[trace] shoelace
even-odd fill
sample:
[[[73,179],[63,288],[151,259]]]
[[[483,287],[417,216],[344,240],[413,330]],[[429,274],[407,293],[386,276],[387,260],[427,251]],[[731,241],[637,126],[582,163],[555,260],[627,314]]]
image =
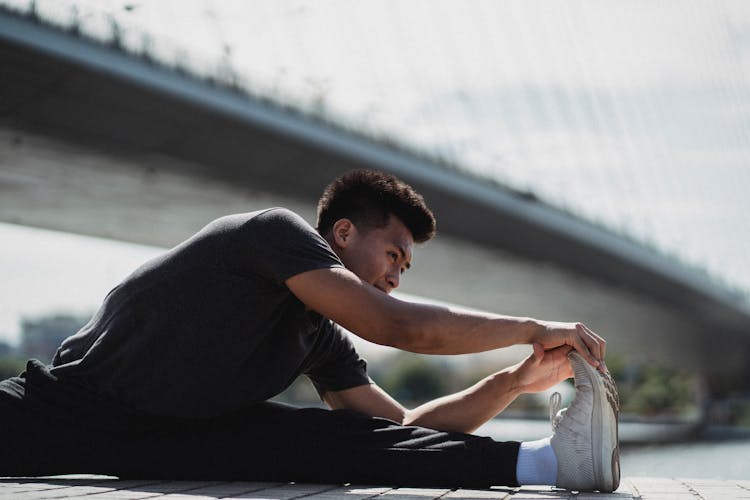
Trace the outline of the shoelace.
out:
[[[560,423],[566,412],[567,408],[560,409],[562,402],[562,395],[558,392],[554,392],[550,397],[549,417],[553,430],[557,430]]]

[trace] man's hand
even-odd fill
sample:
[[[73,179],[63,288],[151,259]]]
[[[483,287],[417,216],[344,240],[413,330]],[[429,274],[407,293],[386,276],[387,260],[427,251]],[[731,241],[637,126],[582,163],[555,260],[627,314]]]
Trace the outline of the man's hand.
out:
[[[606,341],[600,336],[581,323],[573,323],[538,321],[539,325],[530,339],[531,343],[538,343],[546,351],[562,346],[569,346],[580,354],[593,366],[605,372],[606,368],[603,362],[606,354]]]
[[[573,376],[573,372],[570,363],[566,357],[573,348],[566,345],[547,351],[538,343],[533,343],[533,353],[516,365],[510,368],[515,377],[514,387],[521,393],[531,393],[543,391]]]

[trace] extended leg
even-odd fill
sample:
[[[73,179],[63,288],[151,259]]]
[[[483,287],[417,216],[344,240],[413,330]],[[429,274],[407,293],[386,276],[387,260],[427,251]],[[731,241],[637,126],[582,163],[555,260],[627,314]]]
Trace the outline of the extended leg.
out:
[[[515,470],[519,443],[514,442],[500,443],[484,437],[402,426],[385,419],[373,418],[348,410],[299,409],[274,403],[261,403],[235,415],[196,422],[184,422],[182,426],[145,435],[143,444],[131,441],[132,455],[137,455],[141,445],[150,447],[149,457],[130,462],[116,474],[135,477],[169,477],[214,479],[295,481],[337,483],[350,482],[369,484],[428,486],[465,486],[516,485]]]
[[[44,475],[74,473],[98,473],[129,477],[173,479],[264,480],[339,483],[350,482],[391,485],[479,487],[516,484],[516,464],[519,442],[499,443],[489,438],[399,425],[383,418],[374,418],[348,410],[301,409],[274,403],[260,403],[232,415],[206,419],[191,419],[135,416],[122,412],[77,386],[49,380],[42,368],[32,366],[25,377],[0,382],[0,423],[6,434],[0,459],[0,475]]]

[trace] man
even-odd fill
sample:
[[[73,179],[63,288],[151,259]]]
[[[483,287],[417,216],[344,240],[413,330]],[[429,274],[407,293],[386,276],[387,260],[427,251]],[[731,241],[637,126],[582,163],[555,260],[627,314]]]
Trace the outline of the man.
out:
[[[376,171],[352,171],[329,184],[319,202],[317,232],[295,213],[279,208],[218,218],[185,242],[141,266],[108,294],[98,312],[80,331],[63,342],[49,367],[32,359],[23,375],[0,383],[0,421],[6,433],[0,455],[0,475],[99,473],[128,477],[343,482],[398,485],[479,487],[493,485],[550,484],[573,489],[612,491],[619,483],[616,392],[604,369],[605,341],[583,325],[477,313],[402,301],[389,296],[411,264],[413,246],[434,236],[435,220],[419,194],[395,177]],[[479,352],[519,344],[533,344],[533,353],[521,363],[492,375],[467,389],[409,410],[403,407],[368,378],[366,368],[341,326],[370,341],[418,353],[455,354]],[[553,437],[535,442],[501,442],[468,434],[505,408],[518,394],[546,389],[574,374],[578,392],[571,407],[555,415]],[[301,373],[307,375],[331,410],[292,407],[266,401],[289,386]]]

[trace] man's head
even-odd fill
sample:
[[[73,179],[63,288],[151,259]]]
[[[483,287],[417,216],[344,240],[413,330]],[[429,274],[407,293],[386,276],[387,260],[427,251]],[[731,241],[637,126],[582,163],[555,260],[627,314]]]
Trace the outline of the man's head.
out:
[[[435,219],[422,198],[413,188],[391,175],[382,172],[369,170],[355,170],[342,175],[326,187],[318,203],[318,219],[317,230],[329,243],[347,268],[369,283],[387,293],[398,286],[401,274],[410,267],[413,245],[431,239],[435,233]]]

